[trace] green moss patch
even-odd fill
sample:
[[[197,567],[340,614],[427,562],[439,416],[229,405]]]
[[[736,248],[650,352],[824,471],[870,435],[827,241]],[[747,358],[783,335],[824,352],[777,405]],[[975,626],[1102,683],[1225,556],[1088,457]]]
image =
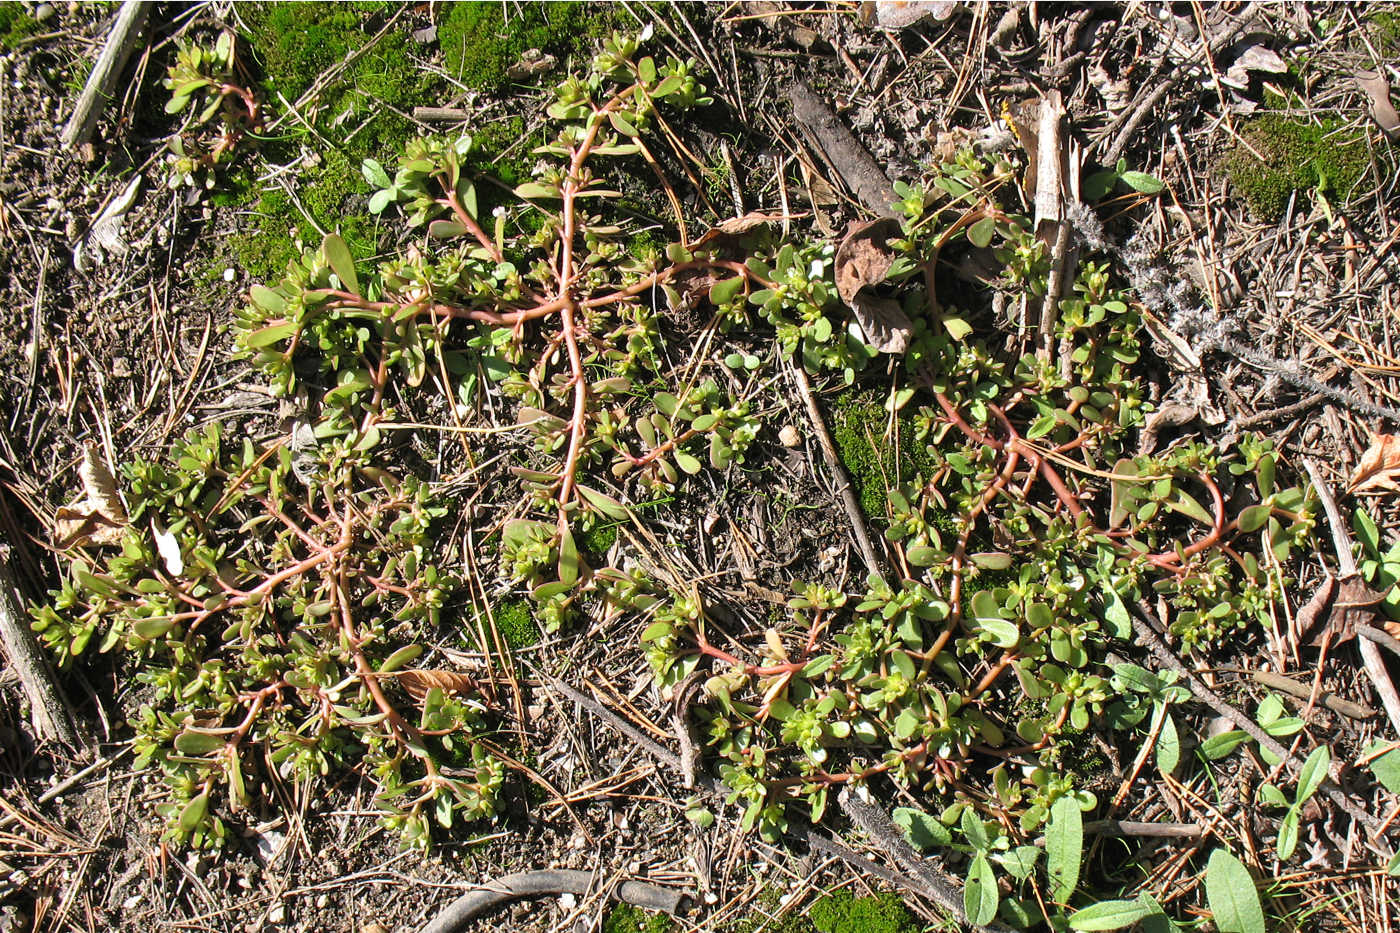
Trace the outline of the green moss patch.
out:
[[[582,533],[578,543],[590,554],[600,559],[606,556],[617,539],[617,525],[613,523],[601,523],[593,526]]]
[[[855,897],[850,891],[838,891],[817,900],[811,907],[808,915],[813,927],[820,933],[917,933],[918,925],[897,894],[885,893],[868,897]]]
[[[676,927],[673,921],[664,914],[650,912],[630,904],[616,904],[609,909],[603,920],[602,929],[603,933],[668,933]]]
[[[555,57],[557,67],[565,66],[570,56],[590,52],[597,40],[608,34],[615,24],[616,13],[610,4],[578,2],[530,3],[505,5],[495,2],[455,2],[448,5],[438,24],[437,34],[445,69],[455,80],[470,88],[489,91],[499,90],[511,82],[511,67],[521,62],[526,51],[535,50]]]
[[[862,509],[870,519],[886,519],[889,488],[912,480],[917,473],[929,465],[923,445],[915,439],[912,426],[906,418],[897,418],[898,445],[889,443],[884,439],[889,416],[883,405],[883,396],[877,393],[849,391],[839,396],[831,416],[831,432],[843,464],[858,493]]]
[[[8,0],[0,3],[0,49],[12,49],[21,41],[39,32],[40,25],[18,0]]]
[[[1361,184],[1369,166],[1369,155],[1362,134],[1342,128],[1339,120],[1325,120],[1317,125],[1275,114],[1260,116],[1243,128],[1242,135],[1250,147],[1239,146],[1228,158],[1227,170],[1231,183],[1247,203],[1252,213],[1263,219],[1274,220],[1281,216],[1294,193],[1316,189],[1329,198],[1343,202],[1352,196]]]
[[[364,209],[369,190],[358,169],[365,157],[392,163],[395,155],[416,131],[410,120],[400,115],[437,96],[441,81],[416,63],[408,26],[391,30],[323,89],[282,127],[286,135],[269,140],[263,150],[269,162],[285,165],[301,157],[303,144],[321,156],[318,164],[302,168],[297,184],[300,206],[277,187],[255,193],[249,183],[235,184],[230,195],[237,205],[249,207],[257,220],[233,245],[240,262],[254,277],[266,279],[280,274],[297,252],[294,241],[320,242],[320,230],[340,232],[358,256],[377,252],[376,228]],[[278,95],[293,103],[333,69],[372,40],[387,20],[389,3],[267,3],[252,8],[245,16],[249,29],[245,39],[261,77],[261,87],[274,112],[282,111]]]
[[[922,927],[895,893],[884,893],[866,897],[858,897],[848,890],[836,891],[818,898],[804,912],[794,911],[775,922],[770,919],[777,911],[779,899],[775,891],[770,890],[760,900],[761,910],[739,919],[725,927],[726,933],[917,933]]]
[[[1400,15],[1392,10],[1380,10],[1367,17],[1366,22],[1367,32],[1381,54],[1387,57],[1392,57],[1400,52]]]
[[[500,635],[511,648],[518,649],[532,646],[540,641],[540,630],[534,620],[530,605],[524,600],[506,600],[495,608],[493,615],[497,630]]]

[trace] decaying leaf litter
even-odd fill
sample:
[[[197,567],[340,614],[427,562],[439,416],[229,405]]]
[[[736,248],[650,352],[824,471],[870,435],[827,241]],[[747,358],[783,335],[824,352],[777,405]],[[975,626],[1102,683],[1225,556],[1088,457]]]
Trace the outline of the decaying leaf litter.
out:
[[[785,230],[811,224],[836,241],[845,221],[881,211],[860,196],[870,176],[841,163],[850,141],[815,140],[782,91],[800,76],[887,178],[913,183],[927,164],[974,141],[1011,150],[1052,266],[1042,300],[998,312],[1007,340],[1029,338],[1065,295],[1076,249],[1108,253],[1136,289],[1159,366],[1150,378],[1153,401],[1181,407],[1153,444],[1224,443],[1247,429],[1271,431],[1284,469],[1301,476],[1311,456],[1340,499],[1276,605],[1276,625],[1179,658],[1214,697],[1248,718],[1265,694],[1254,674],[1291,675],[1308,696],[1258,729],[1298,717],[1307,727],[1285,735],[1299,761],[1326,747],[1342,800],[1319,793],[1298,805],[1301,857],[1276,876],[1270,852],[1279,813],[1236,792],[1280,771],[1251,746],[1231,760],[1222,793],[1122,760],[1104,788],[1135,820],[1205,831],[1148,851],[1144,891],[1167,905],[1198,905],[1220,928],[1255,929],[1256,900],[1224,906],[1211,887],[1259,885],[1274,922],[1306,928],[1387,929],[1392,888],[1349,807],[1385,827],[1394,819],[1394,798],[1368,779],[1367,762],[1383,761],[1396,727],[1317,710],[1323,694],[1383,708],[1387,662],[1359,658],[1343,635],[1358,624],[1386,634],[1381,603],[1398,575],[1384,433],[1395,430],[1389,319],[1394,294],[1391,177],[1384,108],[1360,72],[1387,73],[1381,31],[1360,11],[1338,6],[1163,9],[1143,5],[1108,13],[904,3],[913,25],[847,8],[818,11],[752,3],[723,10],[628,8],[632,28],[651,22],[659,47],[702,61],[709,89],[750,130],[730,143],[766,170],[740,176],[740,204],[704,215],[713,227],[746,206],[776,217]],[[396,851],[351,771],[328,796],[292,782],[225,855],[191,855],[160,842],[149,775],[132,771],[124,748],[122,667],[76,674],[62,683],[84,723],[107,741],[86,759],[22,742],[25,719],[13,709],[7,908],[37,927],[134,925],[184,919],[220,928],[283,922],[313,929],[418,927],[463,884],[556,864],[595,872],[590,895],[515,907],[508,922],[524,929],[564,928],[601,919],[605,891],[623,879],[645,879],[686,891],[704,905],[684,921],[707,930],[765,915],[798,916],[827,887],[873,883],[829,841],[770,845],[738,831],[731,807],[703,832],[685,821],[686,795],[649,752],[614,728],[617,716],[666,748],[687,748],[637,652],[637,635],[602,619],[521,650],[516,705],[530,737],[523,756],[551,790],[535,800],[522,787],[503,820],[479,825],[482,850],[449,839],[431,860]],[[189,255],[220,261],[209,240],[241,222],[206,199],[156,198],[51,148],[69,100],[41,92],[59,78],[56,60],[94,56],[107,26],[92,11],[70,10],[4,55],[20,87],[8,98],[6,174],[25,183],[5,195],[3,219],[17,246],[10,256],[5,505],[20,583],[38,600],[65,566],[45,550],[122,523],[92,465],[126,451],[164,452],[186,414],[277,437],[285,413],[230,357],[225,315],[254,282],[239,273],[196,284]],[[714,580],[706,602],[762,639],[762,600],[787,601],[793,578],[814,579],[821,561],[860,568],[846,529],[859,520],[814,439],[785,475],[794,506],[818,508],[781,532],[772,513],[714,487],[691,519],[663,518],[647,532],[689,577]],[[1350,190],[1329,189],[1326,177],[1288,194],[1282,218],[1255,217],[1222,168],[1262,107],[1361,134],[1371,164]],[[123,99],[108,108],[96,146],[107,158],[158,174],[164,128],[137,134],[134,115],[154,99],[174,32],[218,34],[207,8],[158,24]],[[955,904],[975,915],[985,904],[994,861],[981,851],[971,859],[885,865],[907,875],[951,878]],[[1152,720],[1159,766],[1165,729],[1233,738],[1241,723],[1213,724],[1198,692]],[[1333,635],[1319,650],[1303,641],[1302,613],[1332,566],[1343,582],[1313,627]],[[849,809],[831,828],[879,860],[895,848]],[[100,226],[122,240],[99,264],[72,264]],[[1073,189],[1089,167],[1111,174],[1103,201]],[[809,433],[801,392],[791,389],[781,426]],[[578,685],[598,709],[542,688],[547,675]],[[1159,605],[1132,620],[1164,652]],[[713,140],[704,123],[678,126],[695,150]],[[831,415],[837,394],[813,378],[821,412]],[[691,210],[684,167],[666,164]],[[423,42],[422,67],[439,67],[438,50]],[[394,28],[424,30],[416,12]],[[1060,95],[1065,115],[1037,103]],[[883,812],[911,802],[879,796]],[[57,532],[60,519],[94,526]],[[937,904],[907,895],[915,912]],[[1299,70],[1280,77],[1276,57]],[[415,456],[442,457],[429,442]],[[972,249],[959,260],[976,275]]]

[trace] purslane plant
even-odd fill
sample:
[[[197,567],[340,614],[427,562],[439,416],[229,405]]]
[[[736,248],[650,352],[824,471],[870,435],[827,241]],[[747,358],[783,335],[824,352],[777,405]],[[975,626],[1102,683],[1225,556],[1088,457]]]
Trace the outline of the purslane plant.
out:
[[[201,185],[210,189],[215,183],[214,168],[223,162],[248,133],[260,127],[263,108],[245,78],[240,77],[241,67],[236,54],[236,41],[232,32],[224,31],[211,48],[195,44],[185,44],[180,47],[163,83],[172,93],[165,109],[170,114],[190,111],[182,126],[169,140],[167,184],[173,188]]]
[[[777,240],[761,219],[635,256],[602,165],[661,171],[652,145],[679,145],[666,114],[705,101],[688,63],[639,57],[637,40],[614,37],[584,78],[565,81],[547,112],[558,128],[533,179],[504,197],[471,171],[471,137],[416,139],[393,169],[366,161],[370,210],[402,231],[407,244],[370,267],[333,234],[269,286],[255,286],[237,321],[239,347],[281,395],[305,393],[317,413],[313,451],[231,444],[216,434],[188,438],[164,465],[139,463],[126,470],[133,523],[121,556],[76,561],[70,583],[36,614],[36,626],[59,657],[74,658],[91,641],[140,656],[151,696],[136,720],[142,759],[165,770],[175,792],[168,811],[175,836],[215,842],[224,831],[216,819],[269,781],[353,766],[377,782],[388,817],[412,843],[427,844],[430,823],[489,814],[497,804],[505,761],[484,734],[500,711],[486,689],[413,664],[430,622],[461,621],[457,555],[434,529],[446,505],[434,488],[404,473],[389,440],[400,411],[446,391],[455,431],[488,405],[508,406],[516,431],[488,429],[511,453],[524,498],[481,535],[492,547],[471,558],[530,594],[541,627],[559,632],[587,606],[635,614],[648,661],[665,689],[702,670],[701,731],[747,827],[777,836],[795,813],[821,820],[835,788],[893,781],[926,804],[903,819],[930,839],[970,854],[978,906],[1022,925],[1061,908],[1032,895],[1040,871],[1030,842],[1052,813],[1098,806],[1065,765],[1094,729],[1125,739],[1166,728],[1182,689],[1109,656],[1131,651],[1128,604],[1153,599],[1188,648],[1271,621],[1289,552],[1312,534],[1312,504],[1300,489],[1275,484],[1276,453],[1253,437],[1226,451],[1189,443],[1137,453],[1145,413],[1138,304],[1092,256],[1078,265],[1060,302],[1053,362],[1009,348],[987,308],[995,291],[1032,304],[1045,296],[1050,259],[1011,202],[1010,168],[966,154],[897,192],[900,221],[883,290],[913,320],[909,345],[888,392],[888,416],[912,423],[922,472],[890,490],[881,516],[891,566],[848,592],[829,581],[795,583],[789,613],[752,642],[718,628],[701,591],[650,577],[629,560],[611,568],[579,543],[597,525],[640,520],[630,501],[681,488],[690,473],[764,469],[761,411],[774,401],[764,367],[777,355],[851,384],[878,356],[839,296],[832,243]],[[760,334],[772,351],[673,365],[662,336],[664,309],[712,311],[713,333]],[[1003,272],[993,284],[958,282],[951,256],[986,249]],[[146,532],[177,534],[184,560],[178,572],[156,555]],[[994,896],[998,869],[1013,881],[1012,897]]]

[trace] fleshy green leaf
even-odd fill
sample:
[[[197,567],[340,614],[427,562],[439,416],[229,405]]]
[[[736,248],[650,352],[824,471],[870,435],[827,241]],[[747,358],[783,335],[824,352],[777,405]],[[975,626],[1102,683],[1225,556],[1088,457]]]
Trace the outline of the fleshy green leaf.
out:
[[[322,251],[327,263],[346,289],[350,293],[361,294],[354,261],[345,242],[339,235],[329,234],[323,240]]]

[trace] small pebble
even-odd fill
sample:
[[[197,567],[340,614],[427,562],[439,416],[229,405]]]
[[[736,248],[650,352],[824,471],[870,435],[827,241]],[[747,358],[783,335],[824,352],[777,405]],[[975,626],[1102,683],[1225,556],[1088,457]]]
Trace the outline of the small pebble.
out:
[[[235,268],[229,267],[223,271],[223,279],[227,282],[233,282],[236,276]]]
[[[44,2],[35,7],[33,14],[35,21],[41,23],[45,22],[53,17],[56,11],[50,3]]]
[[[783,446],[789,448],[796,448],[802,444],[802,439],[800,434],[796,428],[790,424],[782,428],[779,434],[779,439]]]
[[[559,903],[562,908],[566,910],[571,910],[577,905],[577,900],[574,894],[570,892],[566,892],[559,896]]]

